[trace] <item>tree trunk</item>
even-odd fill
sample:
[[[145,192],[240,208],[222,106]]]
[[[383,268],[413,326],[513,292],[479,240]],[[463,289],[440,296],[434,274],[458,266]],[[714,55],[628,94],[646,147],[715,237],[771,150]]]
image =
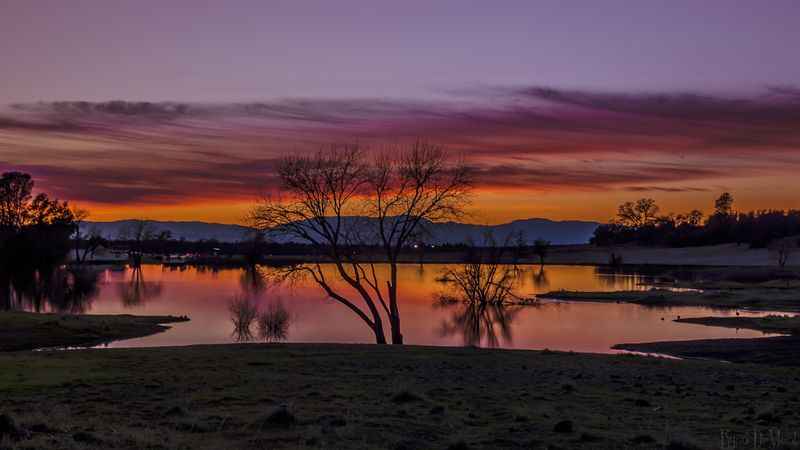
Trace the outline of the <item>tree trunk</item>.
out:
[[[383,328],[382,324],[381,323],[377,323],[372,327],[375,335],[375,338],[376,344],[380,344],[384,345],[388,343],[387,342]]]
[[[390,322],[393,345],[403,345],[403,336],[401,331],[400,316],[397,298],[397,265],[395,261],[391,261],[391,279],[389,285],[389,296]]]
[[[75,237],[75,262],[76,264],[80,264],[82,262],[79,254],[80,234],[80,226],[78,225],[76,226]]]
[[[404,345],[403,337],[400,326],[400,320],[399,315],[396,315],[391,318],[392,342],[393,345]]]

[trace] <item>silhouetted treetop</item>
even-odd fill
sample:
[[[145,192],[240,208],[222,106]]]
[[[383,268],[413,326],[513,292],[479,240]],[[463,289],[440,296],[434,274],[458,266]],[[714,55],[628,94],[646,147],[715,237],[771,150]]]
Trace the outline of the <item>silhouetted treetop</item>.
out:
[[[797,238],[800,234],[800,210],[762,210],[747,212],[735,212],[733,207],[734,197],[726,191],[714,201],[714,212],[704,220],[702,212],[694,210],[686,214],[670,214],[658,216],[659,208],[652,199],[641,199],[635,202],[627,202],[619,207],[617,219],[609,224],[599,226],[595,231],[591,242],[598,245],[609,245],[633,243],[642,245],[687,246],[712,245],[726,243],[748,244],[752,247],[764,247],[775,241],[785,238]]]

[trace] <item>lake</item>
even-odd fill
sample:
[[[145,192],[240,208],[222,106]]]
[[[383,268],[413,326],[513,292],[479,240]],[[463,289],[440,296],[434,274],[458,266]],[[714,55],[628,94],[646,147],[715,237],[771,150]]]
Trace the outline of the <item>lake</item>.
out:
[[[216,270],[191,267],[171,267],[145,264],[140,271],[106,269],[100,272],[96,286],[80,305],[80,312],[96,314],[188,315],[191,321],[174,325],[166,332],[146,337],[110,343],[107,347],[132,347],[227,343],[260,338],[255,330],[251,336],[235,332],[231,303],[235,299],[245,299],[263,311],[279,309],[288,313],[288,325],[276,340],[290,342],[372,343],[372,332],[346,307],[329,299],[310,280],[297,280],[292,283],[270,283],[262,275],[268,270],[222,269]],[[570,350],[580,352],[611,353],[613,344],[652,341],[765,336],[760,332],[672,322],[678,316],[734,315],[736,311],[691,307],[653,308],[630,304],[543,301],[541,305],[476,310],[461,304],[442,304],[436,300],[450,289],[440,279],[446,266],[431,264],[422,266],[409,264],[400,266],[400,303],[403,333],[407,344],[445,346],[475,345],[500,348]],[[592,291],[648,289],[649,277],[635,273],[605,273],[603,268],[591,266],[531,266],[523,268],[517,292],[521,297],[562,289]],[[22,299],[22,309],[50,310],[54,308]],[[763,315],[767,313],[739,311],[743,315]]]

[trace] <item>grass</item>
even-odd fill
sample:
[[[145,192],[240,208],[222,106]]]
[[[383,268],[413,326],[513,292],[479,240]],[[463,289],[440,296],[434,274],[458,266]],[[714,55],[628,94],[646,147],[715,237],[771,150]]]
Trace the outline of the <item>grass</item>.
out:
[[[135,349],[0,353],[0,412],[13,420],[20,433],[0,441],[0,447],[49,449],[124,448],[215,449],[219,448],[332,449],[657,448],[707,448],[720,446],[720,435],[746,437],[757,431],[784,430],[787,436],[800,426],[800,369],[620,356],[524,351],[360,345],[267,345],[263,344]]]
[[[765,317],[709,317],[683,318],[675,320],[677,322],[741,329],[750,329],[760,331],[767,333],[781,334],[800,335],[800,316],[776,315],[770,315]]]
[[[743,309],[774,311],[800,311],[800,290],[769,288],[744,288],[724,290],[690,291],[672,291],[665,289],[655,289],[638,291],[593,292],[589,291],[556,291],[539,295],[540,298],[574,301],[607,302],[624,302],[656,307],[663,306],[700,306],[712,308]]]
[[[9,311],[2,311],[0,315],[0,351],[14,351],[53,347],[68,347],[91,346],[116,340],[145,336],[170,328],[162,324],[186,321],[186,317],[162,316],[101,315],[76,315],[44,314]]]

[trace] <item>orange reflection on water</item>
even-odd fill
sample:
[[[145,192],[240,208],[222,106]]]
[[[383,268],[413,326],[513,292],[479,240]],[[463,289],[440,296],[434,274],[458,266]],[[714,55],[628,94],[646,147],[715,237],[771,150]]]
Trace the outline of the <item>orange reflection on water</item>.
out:
[[[698,307],[650,308],[630,304],[545,302],[541,305],[509,308],[499,317],[496,311],[481,311],[485,316],[469,317],[463,305],[441,306],[435,300],[449,288],[438,280],[446,265],[409,265],[400,266],[399,279],[403,333],[407,344],[460,346],[466,344],[495,345],[511,348],[569,350],[587,352],[610,352],[611,345],[627,342],[763,336],[761,332],[712,327],[672,322],[676,316],[731,315],[734,311],[714,311]],[[138,275],[129,269],[124,272],[106,272],[97,297],[90,306],[90,313],[99,314],[119,313],[161,315],[188,315],[192,321],[175,325],[167,332],[143,338],[112,343],[111,347],[178,345],[228,343],[234,340],[229,302],[236,296],[247,296],[262,310],[279,301],[289,311],[288,342],[307,342],[371,343],[373,336],[369,329],[347,308],[327,298],[311,280],[302,280],[289,284],[274,284],[258,276],[266,269],[255,272],[242,269],[200,270],[193,268],[171,269],[147,264]],[[591,266],[522,267],[517,294],[523,296],[563,289],[593,291],[608,291],[626,289],[644,289],[639,275],[604,275]],[[149,283],[138,303],[132,303],[122,293],[136,282]],[[326,277],[335,279],[334,267],[325,266]],[[388,267],[380,265],[377,275],[385,277]]]

